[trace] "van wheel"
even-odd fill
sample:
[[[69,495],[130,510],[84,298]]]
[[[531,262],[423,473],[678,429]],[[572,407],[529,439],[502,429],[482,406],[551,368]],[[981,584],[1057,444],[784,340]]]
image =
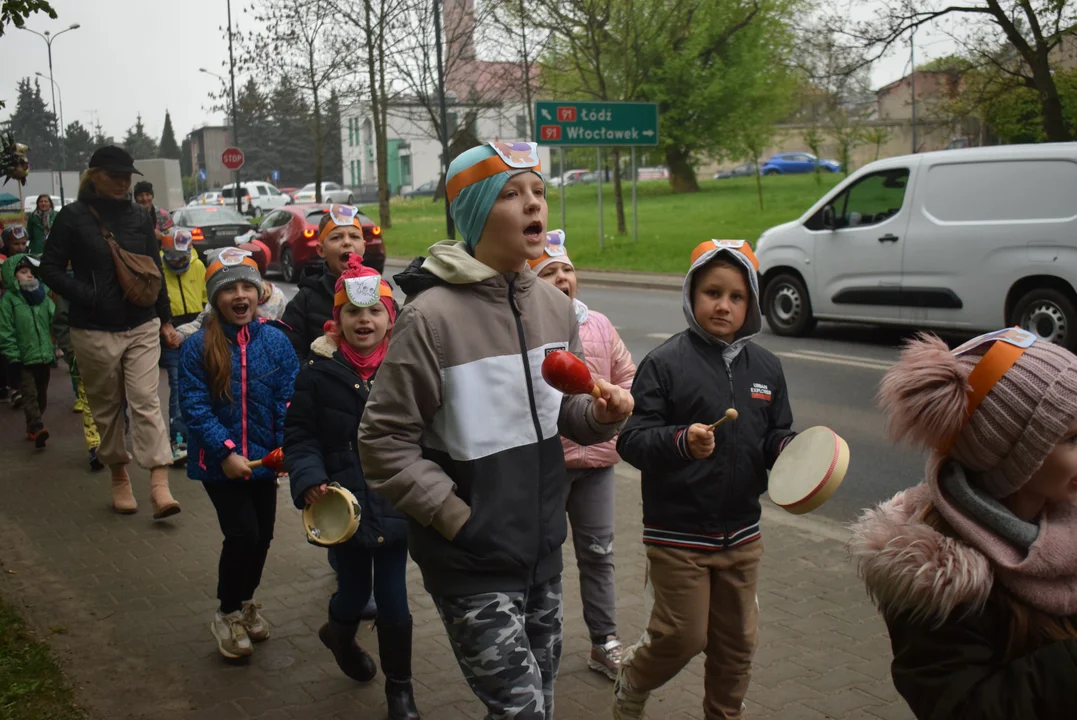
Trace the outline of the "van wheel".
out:
[[[1034,289],[1025,294],[1017,304],[1011,323],[1021,327],[1035,334],[1040,338],[1062,346],[1072,351],[1077,351],[1077,310],[1072,299],[1060,291],[1050,288]]]
[[[290,248],[286,247],[282,249],[280,261],[282,276],[284,282],[291,283],[295,283],[299,272],[295,266]]]
[[[767,284],[763,305],[768,325],[775,334],[782,336],[803,336],[811,332],[817,324],[812,312],[809,295],[801,280],[790,274],[781,274]]]

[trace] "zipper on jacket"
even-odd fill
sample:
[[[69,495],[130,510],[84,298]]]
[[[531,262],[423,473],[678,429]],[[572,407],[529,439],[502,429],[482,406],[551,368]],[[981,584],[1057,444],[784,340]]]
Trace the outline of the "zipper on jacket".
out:
[[[725,507],[725,501],[729,492],[729,486],[736,481],[736,435],[734,427],[727,427],[725,432],[734,434],[728,444],[730,448],[730,468],[729,482],[723,483],[721,507]],[[731,364],[726,364],[723,356],[721,360],[726,370],[728,380],[731,393],[730,400],[731,407],[736,408],[735,386]],[[724,524],[723,528],[724,534],[723,544],[725,549],[729,549],[729,538],[728,525]]]
[[[520,310],[516,302],[515,293],[515,277],[509,281],[508,290],[508,300],[513,313],[518,335],[531,414],[535,429],[538,445],[543,441],[541,423],[538,416],[527,346]],[[540,454],[538,498],[539,517],[535,564],[532,570],[531,585],[537,576],[538,562],[541,558],[541,551],[542,541],[545,534],[544,518],[542,512],[542,501],[544,494],[544,478]]]
[[[249,333],[246,325],[240,329],[237,335],[237,341],[240,349],[241,365],[241,413],[242,435],[242,455],[248,458],[248,425],[247,402],[247,345],[249,341]]]

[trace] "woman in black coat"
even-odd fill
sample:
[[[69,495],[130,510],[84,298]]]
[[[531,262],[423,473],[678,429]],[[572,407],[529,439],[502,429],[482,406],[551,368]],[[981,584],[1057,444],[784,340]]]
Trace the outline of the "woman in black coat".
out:
[[[419,717],[414,704],[411,680],[412,620],[408,604],[405,578],[407,559],[407,521],[387,500],[367,488],[356,445],[359,423],[395,317],[395,306],[387,284],[355,256],[354,268],[347,269],[337,281],[333,323],[329,332],[312,344],[309,359],[297,377],[285,424],[284,454],[294,502],[300,509],[323,494],[328,483],[336,483],[354,494],[361,508],[359,529],[349,541],[329,548],[330,561],[337,572],[338,586],[329,604],[328,622],[319,629],[319,638],[333,653],[344,674],[358,681],[367,683],[378,671],[372,658],[357,645],[355,639],[362,612],[373,591],[378,605],[377,631],[390,720],[410,720]],[[374,291],[354,305],[343,285],[347,279],[370,285]]]
[[[129,301],[117,279],[113,255],[103,233],[111,231],[117,245],[127,252],[152,258],[160,270],[159,248],[150,216],[130,200],[131,174],[141,174],[133,165],[133,159],[122,149],[110,146],[95,150],[81,182],[77,201],[63,208],[55,219],[41,258],[40,276],[45,284],[69,302],[69,321],[71,340],[85,385],[86,395],[102,438],[97,457],[112,470],[112,502],[115,512],[127,514],[138,510],[126,468],[131,458],[126,449],[124,413],[125,399],[130,412],[133,456],[140,466],[150,470],[150,497],[157,520],[181,511],[169,491],[167,470],[173,458],[158,394],[161,340],[178,347],[178,336],[171,324],[170,302],[163,281],[154,307],[142,307]]]

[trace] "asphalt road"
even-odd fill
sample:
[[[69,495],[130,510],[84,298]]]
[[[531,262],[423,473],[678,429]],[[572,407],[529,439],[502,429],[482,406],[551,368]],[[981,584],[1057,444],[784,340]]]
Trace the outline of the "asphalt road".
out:
[[[765,329],[756,342],[778,355],[784,365],[797,430],[824,424],[839,433],[848,442],[851,452],[850,472],[836,494],[815,513],[843,523],[854,519],[861,509],[870,506],[921,480],[925,458],[917,452],[895,446],[886,439],[883,415],[875,408],[874,395],[885,370],[897,359],[899,347],[907,333],[890,329],[822,324],[813,336],[801,339],[777,337]],[[686,327],[679,293],[664,291],[581,287],[580,298],[591,307],[606,314],[614,324],[637,362],[663,341]],[[296,288],[282,283],[282,287],[290,297]]]

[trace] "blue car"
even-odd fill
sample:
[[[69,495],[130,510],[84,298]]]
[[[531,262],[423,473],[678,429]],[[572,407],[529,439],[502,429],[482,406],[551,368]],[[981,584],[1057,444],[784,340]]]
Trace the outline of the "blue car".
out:
[[[794,153],[784,153],[776,155],[767,160],[760,169],[760,173],[764,175],[791,174],[801,174],[814,172],[817,163],[822,171],[834,173],[841,171],[841,164],[833,160],[820,160],[810,153]]]

